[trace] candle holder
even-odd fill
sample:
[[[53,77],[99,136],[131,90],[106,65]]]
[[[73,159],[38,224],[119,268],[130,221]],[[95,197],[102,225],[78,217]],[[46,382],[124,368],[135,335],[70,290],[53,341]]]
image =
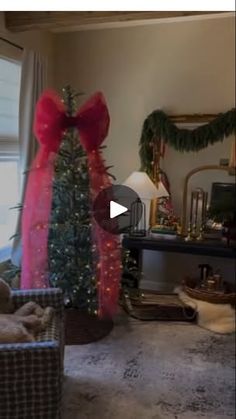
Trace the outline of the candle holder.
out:
[[[197,236],[197,240],[200,241],[202,241],[204,238],[204,225],[202,224],[199,230],[199,235]]]
[[[189,223],[187,233],[188,231],[188,234],[185,239],[185,241],[191,241],[192,239],[191,232],[192,234],[192,227],[191,223]]]
[[[191,192],[191,198],[189,222],[188,227],[186,241],[194,240],[198,240],[200,241],[204,239],[204,230],[206,218],[206,214],[207,204],[208,193],[201,189],[202,188],[198,188]]]
[[[193,226],[191,235],[192,239],[196,239],[197,237],[197,226],[195,223]]]

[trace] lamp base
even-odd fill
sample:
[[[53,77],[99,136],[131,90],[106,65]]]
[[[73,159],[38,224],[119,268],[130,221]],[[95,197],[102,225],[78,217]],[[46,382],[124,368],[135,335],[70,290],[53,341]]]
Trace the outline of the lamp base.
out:
[[[149,199],[143,199],[142,197],[142,202],[144,203],[146,211],[145,220],[145,225],[147,230],[149,229],[150,225],[150,214],[151,200]]]

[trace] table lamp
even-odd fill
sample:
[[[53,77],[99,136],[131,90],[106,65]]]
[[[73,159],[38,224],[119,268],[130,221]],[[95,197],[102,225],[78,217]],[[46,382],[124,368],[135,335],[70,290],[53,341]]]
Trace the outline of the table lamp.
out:
[[[160,180],[157,188],[155,185],[147,174],[146,172],[139,171],[135,171],[124,181],[123,185],[127,186],[132,189],[138,194],[145,206],[146,211],[146,223],[147,229],[149,228],[150,212],[150,208],[151,200],[155,198],[167,197],[169,195],[162,182]]]

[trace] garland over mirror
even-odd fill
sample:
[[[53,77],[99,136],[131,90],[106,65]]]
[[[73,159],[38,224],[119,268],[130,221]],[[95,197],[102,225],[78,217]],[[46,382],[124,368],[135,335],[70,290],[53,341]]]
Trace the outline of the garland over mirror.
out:
[[[224,113],[221,113],[203,125],[199,126],[194,129],[179,128],[166,113],[160,110],[153,111],[144,121],[140,142],[140,149],[141,169],[151,174],[153,170],[153,144],[162,142],[181,152],[189,152],[198,151],[207,147],[211,144],[221,141],[226,137],[236,132],[236,107]],[[201,122],[201,116],[199,115],[196,121]],[[183,122],[178,120],[178,118],[174,119],[178,122]]]

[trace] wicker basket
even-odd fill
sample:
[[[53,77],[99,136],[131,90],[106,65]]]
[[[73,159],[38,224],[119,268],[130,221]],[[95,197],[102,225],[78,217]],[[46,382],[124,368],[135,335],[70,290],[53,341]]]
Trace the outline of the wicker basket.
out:
[[[198,281],[195,279],[187,277],[184,281],[183,286],[183,291],[192,298],[208,302],[214,304],[228,304],[235,305],[236,303],[236,293],[231,290],[229,285],[228,283],[226,287],[225,285],[225,290],[221,292],[217,291],[210,291],[203,289],[199,288]]]

